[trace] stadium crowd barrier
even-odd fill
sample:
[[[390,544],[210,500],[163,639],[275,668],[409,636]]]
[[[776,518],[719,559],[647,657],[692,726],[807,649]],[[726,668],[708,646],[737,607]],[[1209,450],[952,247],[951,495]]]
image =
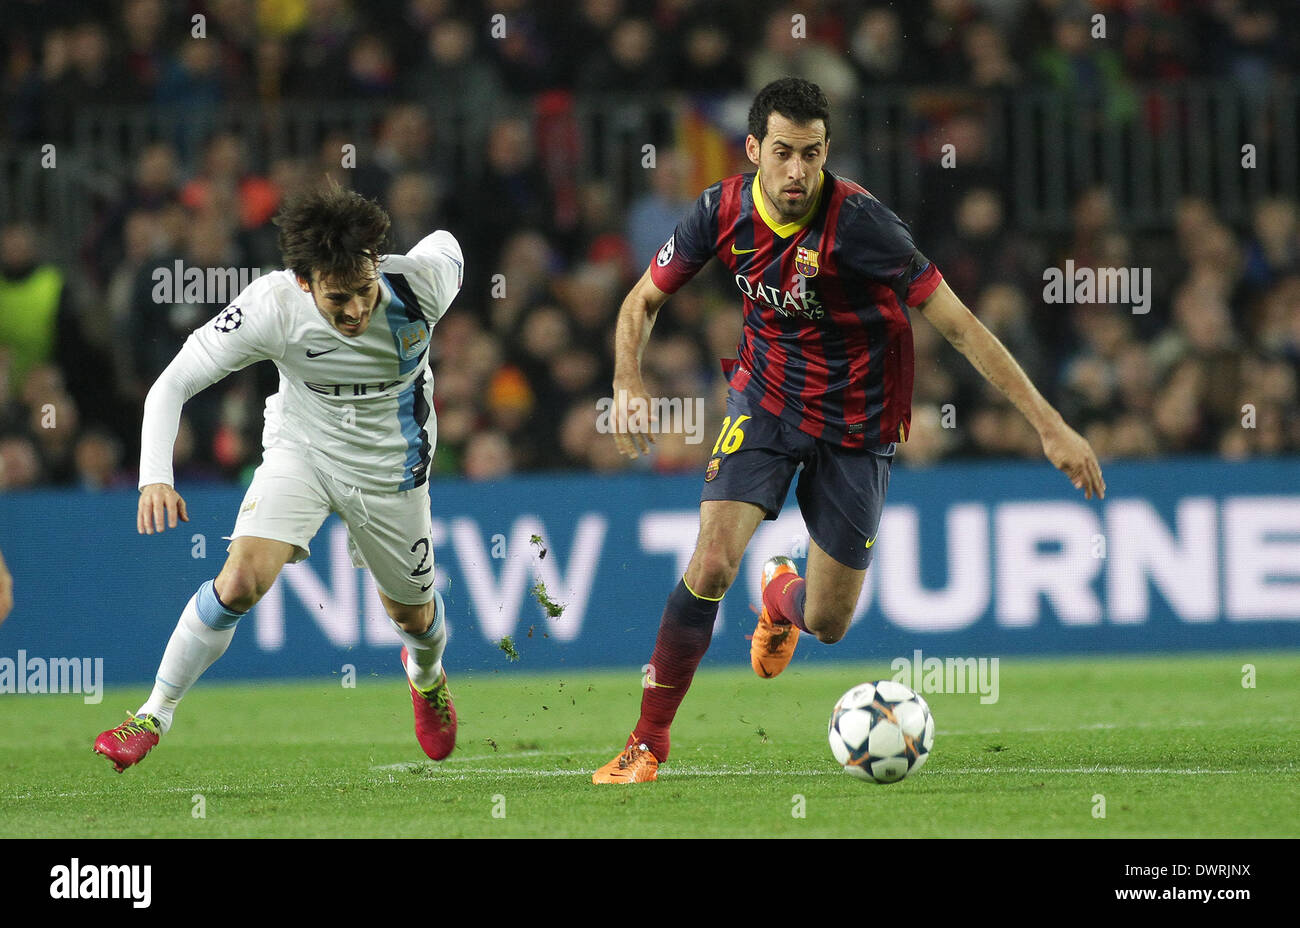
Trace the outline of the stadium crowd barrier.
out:
[[[1071,227],[1073,205],[1080,192],[1100,184],[1110,190],[1120,222],[1127,228],[1168,227],[1181,198],[1206,197],[1226,222],[1249,223],[1254,203],[1267,195],[1295,200],[1300,191],[1300,88],[1284,81],[1262,88],[1221,80],[1133,84],[1112,98],[1040,88],[991,93],[959,87],[878,87],[837,116],[834,170],[863,182],[900,215],[914,221],[923,210],[927,180],[917,153],[935,149],[934,136],[945,115],[964,114],[988,133],[978,153],[962,150],[961,163],[1007,179],[1002,188],[1012,226],[1023,231],[1061,232]],[[282,157],[315,158],[323,137],[360,141],[363,160],[390,103],[378,101],[303,100],[268,110],[241,102],[209,107],[96,105],[79,108],[70,122],[68,142],[57,147],[60,170],[48,170],[49,146],[39,142],[0,144],[0,215],[45,223],[56,232],[49,244],[61,261],[76,260],[83,231],[93,224],[97,202],[117,197],[143,146],[158,139],[173,142],[186,165],[198,157],[203,139],[217,130],[236,133],[258,171]],[[420,101],[437,127],[436,171],[473,185],[484,169],[483,149],[493,120],[508,113],[540,113],[558,105],[561,116],[536,120],[540,146],[582,185],[599,179],[610,184],[617,202],[626,203],[645,188],[644,145],[677,138],[695,161],[722,156],[709,179],[695,178],[700,187],[731,170],[724,143],[744,136],[722,97],[651,97],[600,93],[479,101],[442,96]]]

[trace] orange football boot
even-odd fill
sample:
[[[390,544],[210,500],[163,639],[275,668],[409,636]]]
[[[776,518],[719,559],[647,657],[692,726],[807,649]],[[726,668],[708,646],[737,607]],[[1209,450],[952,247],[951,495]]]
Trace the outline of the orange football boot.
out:
[[[791,623],[774,621],[764,606],[759,615],[759,619],[751,640],[751,664],[756,674],[765,679],[775,677],[787,667],[793,655],[801,631]],[[764,590],[771,583],[781,579],[783,583],[798,576],[794,562],[788,557],[777,555],[765,561],[762,576],[762,586]]]
[[[634,732],[626,748],[618,755],[594,773],[592,779],[593,784],[623,784],[652,782],[656,780],[659,761],[644,743],[636,743]]]

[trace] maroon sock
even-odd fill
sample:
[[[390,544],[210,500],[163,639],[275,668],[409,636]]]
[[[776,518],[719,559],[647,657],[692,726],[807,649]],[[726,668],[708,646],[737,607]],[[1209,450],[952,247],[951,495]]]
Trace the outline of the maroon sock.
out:
[[[804,579],[788,574],[780,574],[765,586],[762,595],[764,606],[772,619],[790,623],[802,631],[807,632],[804,617],[804,608],[806,600],[806,583]]]
[[[643,694],[640,717],[633,733],[634,741],[646,744],[659,762],[667,759],[670,749],[669,728],[693,678],[695,672],[710,643],[719,602],[696,597],[682,580],[668,597],[648,670],[643,678]]]

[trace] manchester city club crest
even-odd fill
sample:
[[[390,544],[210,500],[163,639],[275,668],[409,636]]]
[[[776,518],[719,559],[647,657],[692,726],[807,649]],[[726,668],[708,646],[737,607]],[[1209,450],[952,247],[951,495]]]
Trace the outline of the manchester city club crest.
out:
[[[402,360],[409,360],[417,357],[428,343],[429,335],[428,329],[422,321],[401,326],[395,333],[399,349],[399,354]]]
[[[799,246],[796,251],[795,262],[796,270],[806,278],[816,277],[819,269],[819,251]]]

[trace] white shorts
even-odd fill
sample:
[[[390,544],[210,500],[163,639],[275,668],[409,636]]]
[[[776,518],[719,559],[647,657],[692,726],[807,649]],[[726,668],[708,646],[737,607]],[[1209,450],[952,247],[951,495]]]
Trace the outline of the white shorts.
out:
[[[310,543],[331,511],[339,514],[349,530],[349,553],[355,566],[370,569],[379,590],[395,602],[417,606],[433,599],[434,557],[432,549],[430,500],[427,483],[411,490],[382,493],[354,488],[317,469],[308,460],[282,448],[267,449],[242,502],[230,540],[247,536],[282,541],[296,546],[290,564],[308,558]]]

